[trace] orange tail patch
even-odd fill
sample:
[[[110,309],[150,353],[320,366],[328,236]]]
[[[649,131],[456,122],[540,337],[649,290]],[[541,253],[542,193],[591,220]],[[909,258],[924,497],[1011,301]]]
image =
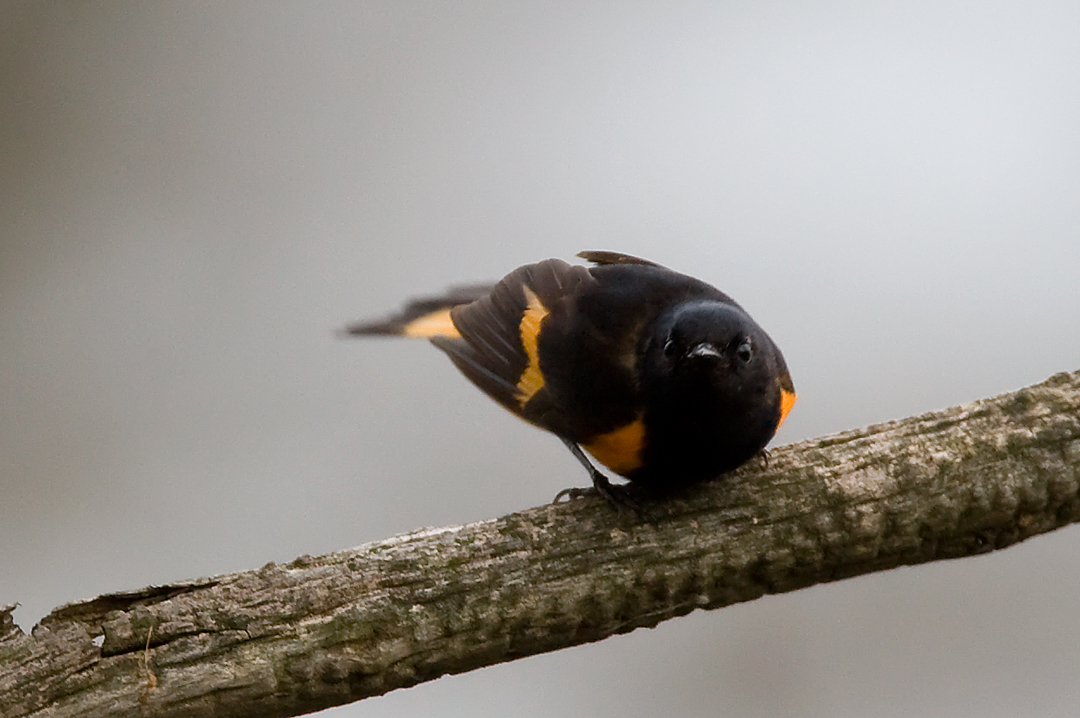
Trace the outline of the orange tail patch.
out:
[[[451,338],[460,337],[460,333],[451,319],[450,308],[444,308],[431,313],[414,318],[403,325],[400,332],[402,336],[421,338],[429,338],[438,336]]]

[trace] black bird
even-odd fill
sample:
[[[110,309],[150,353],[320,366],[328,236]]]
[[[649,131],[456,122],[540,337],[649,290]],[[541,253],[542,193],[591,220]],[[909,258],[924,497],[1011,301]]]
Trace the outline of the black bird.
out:
[[[782,354],[764,330],[728,295],[701,281],[642,259],[607,251],[586,251],[577,255],[595,264],[589,268],[551,259],[518,268],[494,285],[457,287],[438,297],[413,300],[401,313],[384,320],[348,325],[347,334],[425,337],[444,351],[468,379],[514,414],[559,436],[588,471],[596,491],[613,504],[633,503],[621,486],[612,484],[584,455],[583,450],[648,494],[658,495],[729,472],[764,450],[797,398]],[[588,492],[572,488],[559,494],[581,495]]]

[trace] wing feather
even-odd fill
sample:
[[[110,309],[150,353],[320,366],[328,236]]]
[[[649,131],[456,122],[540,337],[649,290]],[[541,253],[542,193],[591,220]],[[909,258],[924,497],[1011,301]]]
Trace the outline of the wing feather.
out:
[[[432,338],[433,343],[448,354],[459,370],[477,386],[505,407],[518,415],[523,415],[523,405],[532,395],[521,388],[522,380],[530,366],[537,371],[536,336],[542,329],[544,318],[580,290],[583,284],[595,282],[587,268],[568,264],[560,260],[553,259],[516,269],[494,286],[488,295],[451,309],[451,318],[460,336],[440,336]],[[523,333],[531,339],[532,353],[528,348]],[[540,306],[530,305],[530,295]]]
[[[587,250],[579,252],[577,256],[597,265],[634,264],[656,267],[662,266],[651,261],[618,252],[602,250]]]

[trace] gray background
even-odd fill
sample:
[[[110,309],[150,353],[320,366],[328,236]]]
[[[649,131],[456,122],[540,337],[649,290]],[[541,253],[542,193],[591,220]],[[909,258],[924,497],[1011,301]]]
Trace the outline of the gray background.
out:
[[[558,441],[507,416],[425,343],[339,340],[332,330],[453,282],[495,279],[519,264],[593,247],[628,251],[700,276],[736,296],[783,346],[801,398],[776,442],[783,443],[993,395],[1080,367],[1080,9],[1076,2],[736,3],[405,3],[7,3],[0,9],[0,602],[22,602],[15,618],[27,629],[56,604],[109,591],[228,571],[342,548],[423,526],[472,522],[540,503],[586,477]],[[337,710],[340,716],[1074,716],[1080,714],[1080,529],[1070,528],[992,556],[889,572],[688,617],[624,637],[449,678]]]

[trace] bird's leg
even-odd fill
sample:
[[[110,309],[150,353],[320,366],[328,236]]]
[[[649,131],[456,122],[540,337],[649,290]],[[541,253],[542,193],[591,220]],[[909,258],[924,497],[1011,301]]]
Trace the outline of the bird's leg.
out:
[[[610,480],[594,466],[576,442],[560,437],[569,450],[588,472],[594,487],[586,489],[575,487],[562,490],[556,496],[553,502],[559,502],[564,496],[572,500],[592,495],[599,495],[611,505],[621,511],[624,507],[629,508],[641,515],[643,509],[633,500],[625,486],[612,484]]]
[[[764,468],[768,469],[769,465],[770,455],[767,449],[764,448],[759,451],[756,458],[760,460]]]

